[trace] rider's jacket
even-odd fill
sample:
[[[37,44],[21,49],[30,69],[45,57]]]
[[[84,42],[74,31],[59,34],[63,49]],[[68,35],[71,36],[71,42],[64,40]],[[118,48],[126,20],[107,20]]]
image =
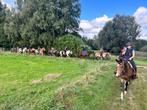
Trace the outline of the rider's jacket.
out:
[[[130,50],[128,47],[127,49],[123,57],[124,57],[124,59],[128,61],[133,55],[134,48],[130,48]],[[132,60],[133,60],[133,59],[132,58]]]

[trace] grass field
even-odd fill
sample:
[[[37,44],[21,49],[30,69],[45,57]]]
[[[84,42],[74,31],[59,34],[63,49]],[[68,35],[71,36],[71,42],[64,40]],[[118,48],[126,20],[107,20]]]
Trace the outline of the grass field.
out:
[[[120,102],[120,89],[119,80],[115,77],[113,73],[115,69],[115,64],[114,59],[107,61],[101,61],[91,60],[72,58],[62,58],[34,56],[21,55],[4,53],[0,55],[0,110],[124,110],[122,109],[131,110],[147,110],[147,88],[146,84],[147,80],[146,81],[147,75],[146,68],[139,68],[139,78],[130,85],[129,92],[125,102]],[[138,59],[136,64],[146,66],[147,64],[143,59]]]

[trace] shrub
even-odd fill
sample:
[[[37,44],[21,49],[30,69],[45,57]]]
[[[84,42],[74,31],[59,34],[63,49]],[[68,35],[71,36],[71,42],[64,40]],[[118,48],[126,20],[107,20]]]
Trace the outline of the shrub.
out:
[[[67,48],[67,49],[71,50],[75,53],[79,53],[83,48],[88,48],[86,49],[90,50],[90,47],[87,45],[85,43],[82,39],[73,35],[69,34],[65,35],[61,37],[59,37],[59,38],[55,40],[54,45],[54,47],[58,49],[59,50],[64,50],[65,48],[66,46]]]

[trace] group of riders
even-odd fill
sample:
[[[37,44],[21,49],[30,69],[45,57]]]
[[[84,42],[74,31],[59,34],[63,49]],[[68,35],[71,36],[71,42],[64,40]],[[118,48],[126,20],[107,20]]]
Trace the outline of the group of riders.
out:
[[[135,49],[133,47],[132,43],[128,42],[125,47],[122,48],[119,55],[118,59],[116,59],[117,64],[115,73],[118,78],[119,76],[121,83],[121,100],[123,100],[124,95],[127,94],[127,89],[130,81],[131,81],[132,78],[133,80],[137,78],[137,69],[136,65],[134,61],[135,53]],[[53,48],[52,48],[47,51],[43,48],[36,49],[32,48],[26,49],[28,48],[13,48],[12,51],[13,52],[25,53],[24,52],[31,54],[35,54],[45,55],[47,53],[48,55],[55,56],[67,57],[68,56],[73,55],[73,52],[69,50],[66,48],[63,50],[59,51]],[[105,50],[101,50],[98,52],[94,52],[90,53],[93,54],[95,58],[99,59],[103,59],[110,58],[110,53],[108,52],[103,51]],[[91,56],[90,55],[85,48],[84,50],[83,48],[82,52],[79,53],[81,54],[77,54],[83,57]]]
[[[59,51],[54,48],[52,48],[47,51],[46,50],[45,48],[37,48],[39,49],[32,48],[28,48],[24,47],[26,48],[13,48],[12,47],[11,52],[26,53],[33,54],[38,54],[43,55],[47,54],[51,56],[58,56],[65,57],[73,55],[73,52],[72,51],[67,49],[67,47],[63,50]],[[128,42],[125,47],[122,48],[119,56],[119,59],[123,60],[124,62],[128,62],[133,70],[134,72],[133,79],[136,79],[137,77],[136,72],[137,74],[137,68],[135,63],[133,59],[134,59],[135,55],[135,49],[133,47],[132,43]],[[98,59],[109,59],[111,55],[110,54],[109,52],[105,52],[104,50],[100,50],[99,52],[94,53],[94,56]],[[84,56],[84,57],[88,56],[88,53],[86,49],[84,47],[82,51],[80,54],[80,56]]]
[[[128,42],[125,47],[122,48],[119,56],[119,59],[123,60],[124,62],[128,62],[133,70],[134,71],[133,74],[132,79],[136,79],[137,77],[137,69],[136,65],[134,61],[135,53],[135,49],[133,47],[132,43]]]
[[[22,48],[16,47],[18,48],[13,48],[12,47],[11,52],[15,53],[26,54],[39,55],[43,55],[41,56],[46,55],[53,56],[60,57],[58,56],[64,57],[68,57],[72,55],[73,53],[70,49],[69,51],[66,47],[64,50],[60,50],[60,51],[54,48],[51,48],[47,50],[43,47],[40,48],[40,47],[36,49],[37,48],[28,48],[26,47]]]
[[[83,49],[77,53],[74,53],[74,52],[70,50],[66,47],[62,50],[58,50],[54,48],[50,48],[47,50],[43,47],[40,48],[40,46],[38,49],[34,48],[28,48],[26,47],[22,48],[16,47],[18,48],[13,48],[12,47],[11,52],[15,53],[26,54],[41,55],[46,55],[60,57],[72,57],[87,58],[91,58],[103,60],[109,60],[111,58],[111,54],[110,53],[105,51],[101,49],[101,50],[96,52],[94,51],[90,51],[90,52],[85,48],[83,46]]]

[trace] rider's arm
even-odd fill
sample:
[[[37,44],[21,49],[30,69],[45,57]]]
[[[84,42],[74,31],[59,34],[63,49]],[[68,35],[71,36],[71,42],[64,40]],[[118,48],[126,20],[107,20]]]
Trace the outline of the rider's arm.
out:
[[[135,57],[135,50],[133,50],[132,53],[132,57],[130,57],[130,61],[131,60]]]

